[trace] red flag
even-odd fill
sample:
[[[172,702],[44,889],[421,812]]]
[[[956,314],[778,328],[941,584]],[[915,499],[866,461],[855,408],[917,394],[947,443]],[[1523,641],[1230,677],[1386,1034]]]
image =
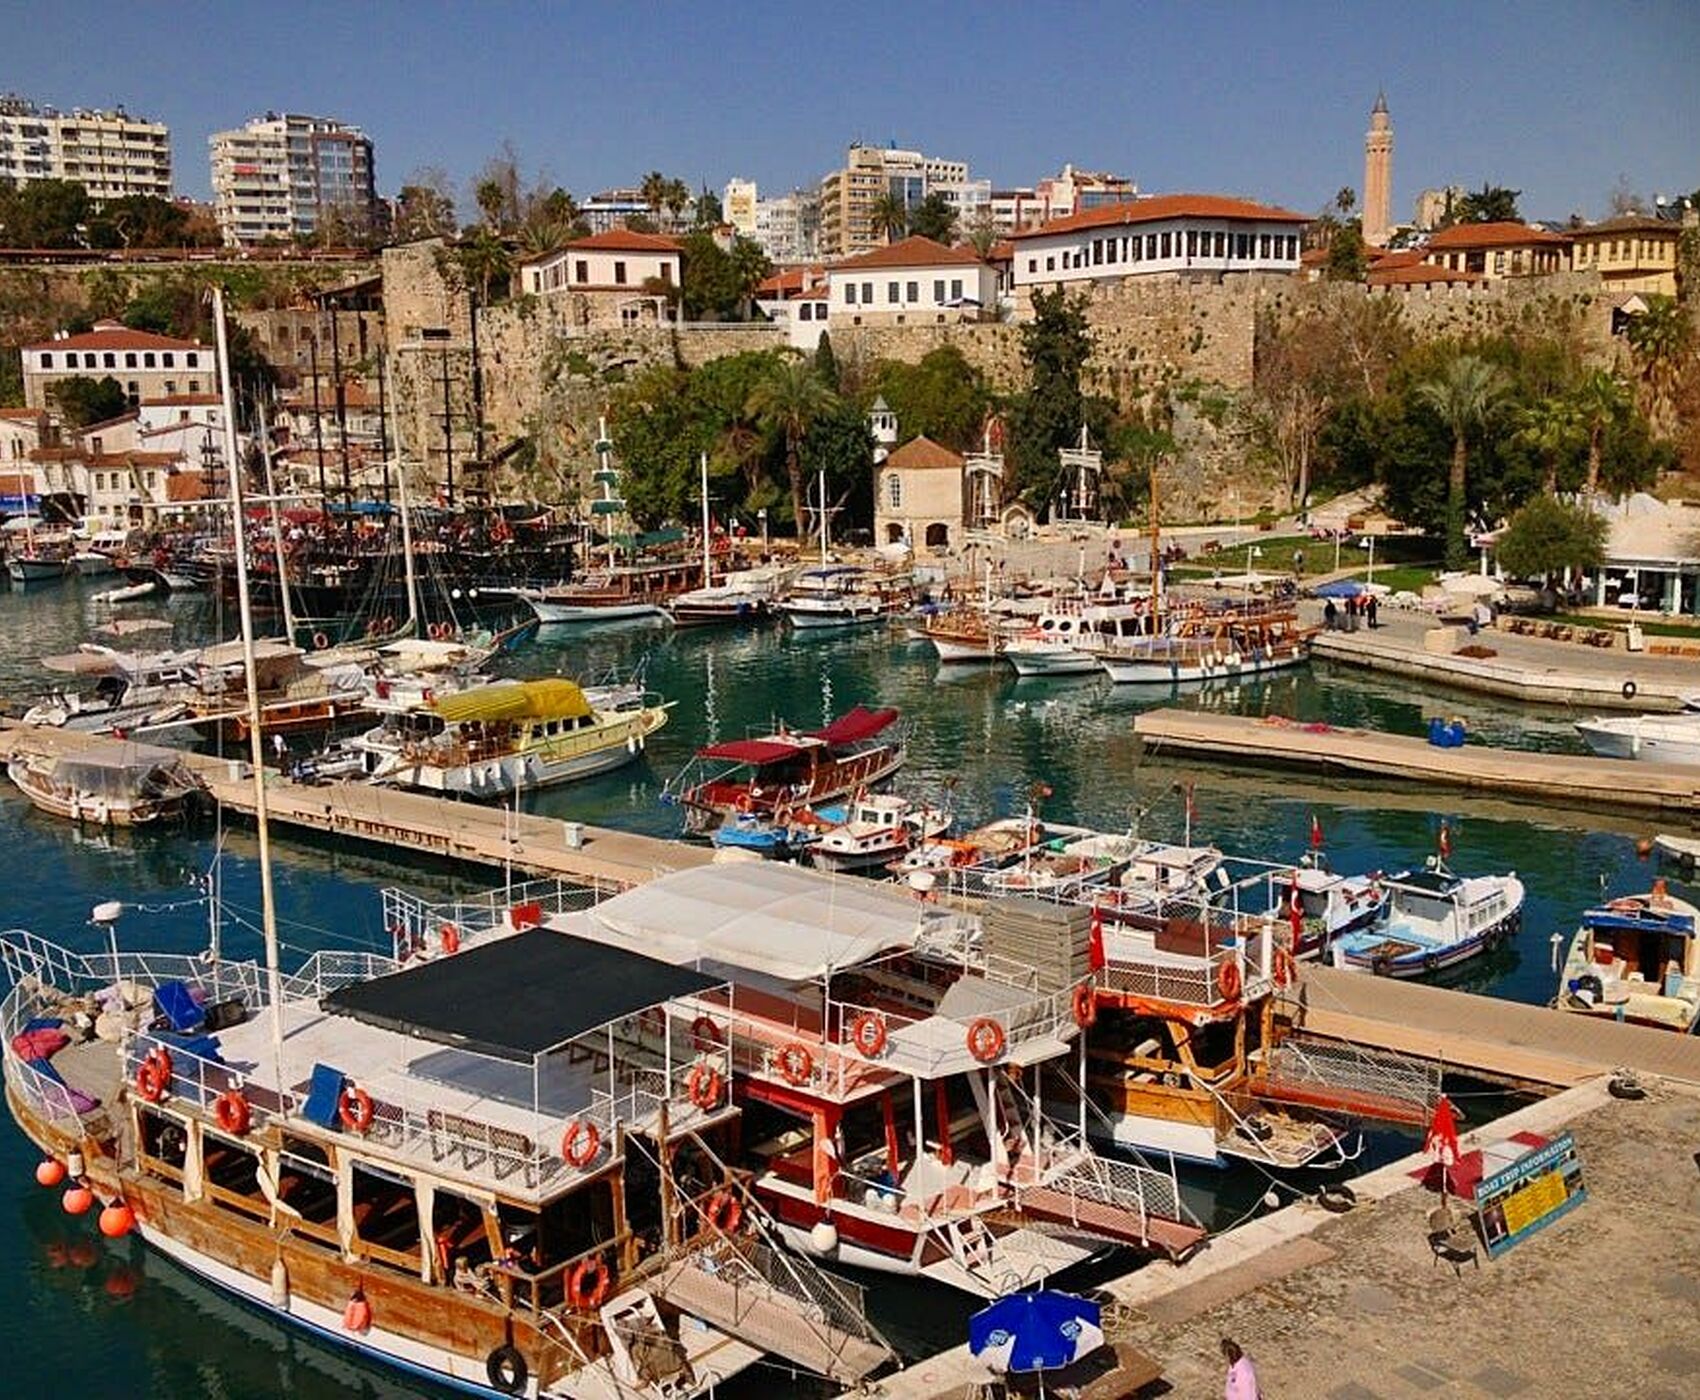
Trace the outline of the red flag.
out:
[[[1102,911],[1095,905],[1092,910],[1090,927],[1089,960],[1090,971],[1096,972],[1104,968],[1107,961],[1104,943]]]
[[[1185,786],[1185,813],[1188,824],[1196,820],[1197,812],[1194,797],[1194,783],[1190,781]]]
[[[1440,1095],[1436,1101],[1431,1122],[1424,1140],[1424,1151],[1435,1155],[1443,1167],[1451,1167],[1459,1160],[1460,1148],[1455,1113],[1446,1095]]]
[[[1288,914],[1293,943],[1295,953],[1302,937],[1304,916],[1297,871],[1292,874],[1288,904]]]
[[[1324,836],[1318,817],[1313,813],[1311,817],[1309,844],[1313,850],[1322,848],[1324,841]]]
[[[1444,858],[1451,854],[1452,847],[1449,824],[1444,821],[1439,830],[1437,841],[1437,846],[1440,856]]]

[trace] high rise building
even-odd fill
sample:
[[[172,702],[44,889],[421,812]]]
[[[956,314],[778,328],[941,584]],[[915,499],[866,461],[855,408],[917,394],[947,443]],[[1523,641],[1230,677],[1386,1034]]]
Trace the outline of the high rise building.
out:
[[[837,258],[864,252],[884,244],[887,230],[877,224],[874,212],[887,194],[913,209],[935,188],[952,189],[970,185],[967,163],[926,156],[919,151],[859,145],[849,146],[845,166],[828,174],[821,183],[820,255]]]
[[[172,193],[169,129],[165,124],[130,115],[121,107],[106,111],[75,109],[65,113],[12,95],[0,96],[0,180],[19,184],[52,179],[80,182],[97,205],[128,196],[145,195],[170,200]]]
[[[783,196],[760,199],[757,203],[754,239],[772,262],[782,266],[809,262],[818,256],[820,243],[821,207],[819,196],[816,191],[798,190]]]
[[[1365,138],[1365,166],[1362,199],[1362,234],[1365,245],[1382,248],[1387,242],[1391,231],[1391,171],[1393,147],[1393,134],[1384,93],[1379,93],[1371,115],[1370,127]]]
[[[753,238],[756,234],[757,222],[758,191],[756,182],[740,178],[733,178],[725,185],[722,200],[722,216],[741,236]]]
[[[378,218],[372,142],[361,130],[333,119],[301,115],[269,113],[236,130],[215,133],[210,139],[215,212],[227,245],[251,245],[269,238],[286,239],[314,236],[332,216],[346,220],[350,232],[366,231]]]

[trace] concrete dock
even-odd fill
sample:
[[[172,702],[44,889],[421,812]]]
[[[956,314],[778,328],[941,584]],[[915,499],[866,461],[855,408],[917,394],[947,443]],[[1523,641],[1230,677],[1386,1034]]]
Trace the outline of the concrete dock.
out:
[[[1527,799],[1658,812],[1690,822],[1700,813],[1700,768],[1468,745],[1456,748],[1439,748],[1422,739],[1351,728],[1167,708],[1136,715],[1133,731],[1152,751],[1292,766],[1355,776],[1421,782]]]
[[[709,848],[642,835],[360,783],[301,784],[268,769],[266,787],[269,818],[273,825],[498,868],[511,864],[514,871],[623,888],[711,860]],[[252,818],[256,807],[249,767],[243,761],[184,751],[184,762],[201,778],[209,795],[228,811]],[[73,753],[92,738],[78,732],[0,721],[0,762],[23,753],[52,754]]]

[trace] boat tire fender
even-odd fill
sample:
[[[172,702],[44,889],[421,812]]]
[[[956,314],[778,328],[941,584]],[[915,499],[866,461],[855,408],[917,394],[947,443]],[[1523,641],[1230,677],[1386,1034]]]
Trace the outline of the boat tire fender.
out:
[[[1392,969],[1392,959],[1386,954],[1378,954],[1372,961],[1371,968],[1372,974],[1379,977],[1386,977],[1391,975]]]
[[[1624,681],[1621,692],[1624,699],[1629,700],[1634,698],[1638,692],[1638,685],[1633,679]]]
[[[529,1379],[529,1367],[523,1355],[512,1343],[506,1343],[491,1351],[487,1359],[487,1375],[492,1388],[510,1395],[523,1394]]]
[[[328,649],[330,645],[330,641],[326,633],[319,631],[313,635],[312,641],[315,649],[321,651]]]
[[[1355,1193],[1350,1186],[1342,1182],[1329,1182],[1320,1187],[1315,1198],[1318,1205],[1325,1210],[1337,1214],[1347,1213],[1355,1207],[1357,1200]]]
[[[1429,953],[1424,956],[1423,961],[1423,968],[1425,972],[1431,974],[1437,971],[1439,967],[1439,960],[1437,954]]]
[[[1612,1076],[1608,1082],[1608,1092],[1612,1097],[1625,1101],[1641,1101],[1647,1097],[1647,1090],[1633,1074],[1625,1071],[1619,1071]]]
[[[1576,979],[1572,989],[1579,999],[1586,1001],[1591,1005],[1597,1005],[1603,1000],[1604,990],[1602,978],[1592,973],[1585,973]]]

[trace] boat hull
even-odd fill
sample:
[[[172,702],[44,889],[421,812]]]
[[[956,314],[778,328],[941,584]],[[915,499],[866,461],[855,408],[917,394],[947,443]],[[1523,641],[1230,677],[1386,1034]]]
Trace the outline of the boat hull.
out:
[[[823,610],[801,609],[791,605],[782,605],[782,611],[789,622],[796,628],[807,630],[839,629],[874,625],[885,621],[889,613],[883,608],[868,610]]]
[[[1220,662],[1168,659],[1130,659],[1105,656],[1094,659],[1116,684],[1168,685],[1225,680],[1239,680],[1295,667],[1306,662],[1307,656],[1303,651],[1286,655],[1260,656],[1243,653],[1225,657]]]
[[[1408,979],[1437,974],[1479,956],[1502,940],[1514,934],[1521,922],[1521,907],[1469,938],[1446,946],[1387,958],[1367,953],[1361,954],[1340,949],[1340,960],[1348,967],[1398,979]]]
[[[1019,675],[1026,677],[1091,674],[1099,669],[1099,661],[1096,656],[1069,648],[1039,651],[1030,651],[1010,646],[1002,654]]]
[[[605,604],[584,604],[527,598],[541,625],[577,625],[628,620],[640,618],[667,618],[667,613],[660,604],[644,601],[635,601]]]
[[[63,579],[68,571],[65,561],[22,558],[13,558],[7,562],[8,575],[15,582],[25,584],[47,582]]]
[[[992,638],[978,638],[952,639],[933,634],[923,633],[924,639],[932,645],[940,661],[953,664],[990,663],[998,659],[1000,651],[997,641]]]
[[[1683,724],[1662,716],[1663,724],[1641,724],[1638,719],[1625,723],[1608,720],[1579,722],[1575,727],[1597,756],[1646,762],[1658,762],[1685,765],[1700,765],[1700,716],[1695,716],[1693,724]]]

